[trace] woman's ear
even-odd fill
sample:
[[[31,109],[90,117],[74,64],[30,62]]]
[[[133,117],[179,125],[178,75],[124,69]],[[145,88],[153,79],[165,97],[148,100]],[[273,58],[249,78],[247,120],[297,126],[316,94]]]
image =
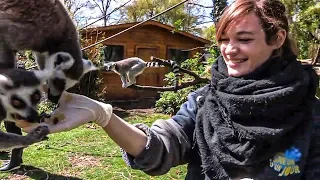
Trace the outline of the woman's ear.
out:
[[[287,35],[286,31],[284,29],[280,29],[276,34],[275,45],[277,49],[281,47],[284,43]]]

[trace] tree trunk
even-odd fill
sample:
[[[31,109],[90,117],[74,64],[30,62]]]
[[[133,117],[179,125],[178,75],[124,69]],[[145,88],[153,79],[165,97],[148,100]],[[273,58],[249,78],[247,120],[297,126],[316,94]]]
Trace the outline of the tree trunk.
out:
[[[319,60],[320,62],[320,44],[319,46],[315,55],[315,56],[312,61],[312,65],[317,65],[315,64],[320,63]]]

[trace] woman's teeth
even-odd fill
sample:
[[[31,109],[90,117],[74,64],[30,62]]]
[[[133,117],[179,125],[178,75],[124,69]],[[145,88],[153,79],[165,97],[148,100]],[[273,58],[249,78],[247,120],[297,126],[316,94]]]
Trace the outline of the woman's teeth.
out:
[[[246,61],[248,59],[245,59],[241,60],[231,60],[232,63],[240,63]]]

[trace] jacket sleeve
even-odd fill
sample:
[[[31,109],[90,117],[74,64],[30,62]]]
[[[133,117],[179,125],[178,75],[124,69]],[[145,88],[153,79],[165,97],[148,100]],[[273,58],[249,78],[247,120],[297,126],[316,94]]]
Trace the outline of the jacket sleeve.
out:
[[[127,165],[134,169],[139,169],[150,175],[161,175],[167,173],[170,169],[172,167],[188,162],[188,154],[191,149],[193,133],[194,132],[195,120],[197,109],[197,105],[196,101],[200,91],[204,89],[202,88],[197,91],[189,94],[187,100],[181,107],[177,114],[170,119],[166,120],[158,120],[153,123],[150,128],[143,124],[136,124],[135,126],[147,134],[148,140],[145,148],[137,157],[133,157],[127,153],[122,150],[122,155]]]
[[[303,175],[304,173],[303,179],[307,180],[320,179],[320,130],[319,132],[320,126],[320,102],[318,99],[317,102],[314,106],[315,106],[314,111],[314,120],[312,128],[310,144],[307,161],[307,163]]]

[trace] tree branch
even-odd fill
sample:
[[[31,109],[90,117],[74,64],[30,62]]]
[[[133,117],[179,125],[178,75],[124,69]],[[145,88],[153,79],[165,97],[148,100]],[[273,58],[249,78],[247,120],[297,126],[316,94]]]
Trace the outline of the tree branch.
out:
[[[184,49],[180,51],[187,51],[187,52],[200,49],[206,49],[214,47],[219,47],[217,45],[213,44],[210,46],[197,47],[189,49]]]
[[[209,83],[209,81],[208,79],[200,78],[198,79],[194,79],[196,80],[184,82],[177,86],[177,88],[176,88],[173,86],[163,87],[151,86],[133,85],[129,86],[128,88],[143,90],[156,91],[162,91],[160,92],[169,91],[174,91],[188,87],[199,84],[200,83]]]
[[[214,8],[214,6],[206,6],[201,4],[189,2],[188,1],[187,5],[193,5],[198,6],[204,8]]]
[[[151,86],[134,85],[129,86],[128,88],[138,89],[142,90],[159,91],[174,91],[185,88],[191,86],[196,85],[200,83],[209,83],[210,81],[210,80],[206,78],[202,78],[195,73],[186,69],[182,68],[178,66],[179,72],[181,72],[187,74],[188,74],[194,78],[194,80],[192,81],[183,82],[176,87],[174,86],[163,87]],[[171,67],[171,64],[166,60],[161,59],[156,57],[151,56],[151,60],[157,62],[166,66]]]

